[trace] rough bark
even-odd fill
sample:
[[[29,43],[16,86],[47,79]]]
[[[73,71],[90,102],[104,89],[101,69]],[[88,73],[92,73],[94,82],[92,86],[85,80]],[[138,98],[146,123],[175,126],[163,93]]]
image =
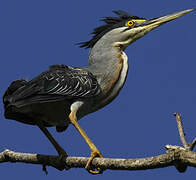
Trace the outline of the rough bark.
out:
[[[97,158],[93,159],[92,164],[92,168],[100,168],[104,170],[108,169],[113,170],[144,170],[149,169],[162,168],[170,166],[175,166],[179,172],[185,172],[188,166],[196,167],[196,152],[192,151],[196,144],[196,140],[195,138],[191,144],[186,141],[185,135],[182,124],[181,115],[177,113],[175,113],[180,139],[184,147],[168,145],[166,145],[166,153],[157,156],[151,157],[131,159],[104,158]],[[89,158],[85,157],[75,157],[59,158],[59,156],[55,156],[39,154],[35,154],[15,152],[7,149],[0,153],[0,163],[9,162],[14,163],[18,162],[34,164],[39,164],[43,166],[43,170],[47,173],[46,166],[51,166],[59,170],[65,169],[65,167],[76,168],[85,168],[86,165]]]
[[[132,159],[128,159],[106,158],[95,158],[92,163],[93,168],[98,168],[116,170],[140,170],[160,168],[171,166],[176,166],[177,168],[181,167],[185,167],[189,166],[196,167],[196,153],[185,149],[178,146],[174,146],[168,145],[166,146],[167,150],[166,153],[157,156],[144,158]],[[88,157],[69,157],[59,160],[59,156],[43,155],[39,154],[21,153],[12,151],[8,149],[1,153],[0,154],[0,163],[7,162],[21,162],[26,163],[37,164],[54,167],[60,170],[64,169],[63,167],[65,164],[71,168],[84,168],[88,160]]]

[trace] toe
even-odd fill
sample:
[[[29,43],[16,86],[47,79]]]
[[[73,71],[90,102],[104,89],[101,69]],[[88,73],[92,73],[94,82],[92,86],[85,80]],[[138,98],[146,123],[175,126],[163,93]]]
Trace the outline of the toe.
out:
[[[99,174],[103,173],[103,170],[99,168],[96,169],[96,170],[91,167],[91,164],[94,158],[98,157],[103,158],[102,154],[98,151],[93,151],[95,152],[91,152],[91,156],[88,161],[85,168],[86,168],[89,173],[94,174]]]
[[[59,161],[62,162],[62,168],[66,170],[69,170],[71,168],[68,166],[64,163],[66,158],[68,157],[67,153],[64,151],[60,153],[59,154]]]

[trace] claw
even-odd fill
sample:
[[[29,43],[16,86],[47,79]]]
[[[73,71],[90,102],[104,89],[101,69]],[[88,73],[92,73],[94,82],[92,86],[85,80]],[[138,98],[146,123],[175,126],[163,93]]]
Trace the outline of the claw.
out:
[[[98,151],[91,152],[91,155],[85,167],[89,173],[94,174],[92,175],[101,174],[103,173],[103,170],[99,168],[98,168],[95,170],[91,168],[91,164],[94,158],[98,157],[103,158],[102,154],[97,150]]]
[[[96,169],[98,170],[91,170],[91,169],[87,171],[90,173],[94,175],[101,174],[103,173],[103,170],[99,168]]]
[[[47,176],[48,172],[45,164],[44,165],[43,163],[42,168],[42,169],[45,173]]]

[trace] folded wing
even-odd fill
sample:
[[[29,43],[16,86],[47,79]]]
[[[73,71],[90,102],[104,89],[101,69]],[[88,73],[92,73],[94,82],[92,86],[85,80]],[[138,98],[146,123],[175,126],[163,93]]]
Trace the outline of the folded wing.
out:
[[[98,83],[96,79],[93,74],[86,70],[81,68],[73,68],[63,65],[55,65],[51,66],[49,70],[41,74],[37,77],[30,81],[22,80],[18,80],[13,82],[7,90],[4,95],[4,104],[14,104],[18,106],[22,106],[28,104],[35,103],[39,103],[63,100],[64,99],[89,98],[98,95],[100,92],[100,88]]]

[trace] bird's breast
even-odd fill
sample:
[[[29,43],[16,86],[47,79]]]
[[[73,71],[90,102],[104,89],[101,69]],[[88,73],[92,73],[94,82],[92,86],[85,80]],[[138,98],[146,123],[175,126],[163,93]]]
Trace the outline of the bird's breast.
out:
[[[102,100],[97,103],[99,107],[96,108],[99,109],[110,103],[119,93],[123,86],[126,80],[127,75],[129,66],[128,62],[128,58],[126,54],[122,51],[120,51],[118,57],[118,62],[115,66],[115,68],[110,67],[112,72],[110,73],[113,75],[109,76],[109,75],[103,80],[107,82],[103,83],[100,83],[105,85],[101,87],[104,90],[104,94]]]

